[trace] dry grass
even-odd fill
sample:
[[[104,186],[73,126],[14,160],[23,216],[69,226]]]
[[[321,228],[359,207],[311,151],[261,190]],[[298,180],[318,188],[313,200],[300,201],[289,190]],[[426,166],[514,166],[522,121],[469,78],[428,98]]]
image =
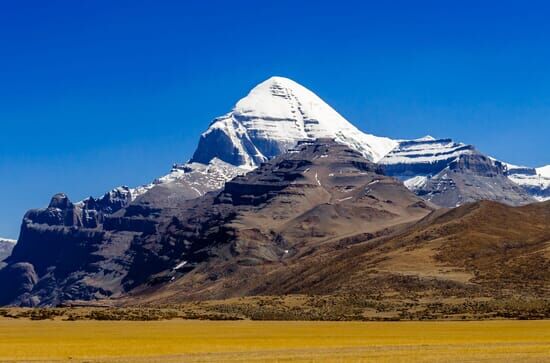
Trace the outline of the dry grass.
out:
[[[320,322],[184,321],[180,320],[145,322],[115,321],[81,321],[71,322],[56,320],[38,321],[5,319],[0,321],[0,361],[50,361],[65,360],[95,362],[150,361],[164,362],[169,361],[329,361],[351,362],[368,361],[404,362],[415,361],[438,362],[493,361],[550,361],[550,321],[430,322]]]
[[[497,299],[489,297],[462,297],[450,294],[445,298],[439,297],[439,291],[435,290],[433,294],[423,291],[406,293],[367,294],[363,293],[319,296],[312,295],[259,296],[194,302],[174,305],[152,306],[137,305],[129,306],[87,306],[47,308],[0,308],[0,319],[60,320],[137,321],[183,320],[213,320],[310,321],[370,321],[467,320],[497,320],[502,319],[535,320],[550,319],[550,300],[523,296],[515,296]],[[414,288],[415,279],[404,281]],[[452,293],[452,289],[447,290]]]

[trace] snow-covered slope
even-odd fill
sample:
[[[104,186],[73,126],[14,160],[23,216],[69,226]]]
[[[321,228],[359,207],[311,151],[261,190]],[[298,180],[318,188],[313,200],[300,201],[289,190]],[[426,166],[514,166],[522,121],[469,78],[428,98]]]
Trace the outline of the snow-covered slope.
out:
[[[506,164],[508,168],[508,178],[528,192],[531,196],[540,201],[550,200],[550,165],[538,168],[523,167],[510,164]]]
[[[427,136],[419,139],[399,141],[399,145],[386,155],[380,162],[384,167],[387,174],[403,180],[416,178],[408,183],[413,185],[421,179],[415,177],[434,175],[441,171],[451,162],[460,156],[474,153],[475,150],[473,146],[456,142],[451,139],[436,139],[430,136]]]
[[[541,176],[546,178],[550,178],[550,165],[548,165],[543,167],[537,168],[536,167],[537,174]]]
[[[214,158],[208,164],[204,164],[193,162],[181,165],[174,165],[170,173],[160,178],[156,179],[153,183],[143,186],[131,189],[132,201],[155,187],[176,187],[181,189],[185,189],[184,194],[188,199],[200,197],[210,191],[220,189],[224,186],[225,182],[237,176],[245,173],[249,170],[234,166],[221,160]]]
[[[370,160],[377,162],[398,144],[389,138],[378,137],[364,133],[351,124],[310,90],[287,78],[279,77],[271,77],[251,90],[247,96],[239,101],[231,112],[214,120],[207,131],[202,134],[198,147],[191,161],[205,164],[214,158],[218,158],[228,163],[245,168],[253,168],[270,158],[283,153],[295,146],[298,141],[306,139],[332,138],[360,152]]]

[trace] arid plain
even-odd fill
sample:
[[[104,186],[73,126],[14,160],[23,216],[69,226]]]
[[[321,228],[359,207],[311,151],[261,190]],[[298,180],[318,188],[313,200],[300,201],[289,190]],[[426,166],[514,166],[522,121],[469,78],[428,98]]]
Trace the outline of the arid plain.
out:
[[[366,361],[389,362],[457,362],[488,361],[511,362],[540,362],[550,360],[550,321],[499,321],[437,322],[325,322],[217,321],[176,320],[146,322],[140,321],[72,321],[50,320],[36,321],[25,319],[1,319],[0,324],[0,361],[41,361],[112,362],[139,361],[143,362],[210,361],[221,361],[304,362],[311,361],[362,362]]]

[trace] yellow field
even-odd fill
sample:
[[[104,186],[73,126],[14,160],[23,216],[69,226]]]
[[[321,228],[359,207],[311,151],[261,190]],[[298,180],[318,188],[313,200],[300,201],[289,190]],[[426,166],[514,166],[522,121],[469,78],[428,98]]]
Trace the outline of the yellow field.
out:
[[[242,361],[301,362],[309,361],[362,362],[366,361],[399,362],[422,361],[430,362],[525,361],[537,362],[550,361],[550,321],[425,322],[258,322],[246,321],[226,322],[173,320],[156,322],[38,321],[0,319],[0,361],[48,361],[65,360],[95,362],[155,361],[159,362],[200,361]]]

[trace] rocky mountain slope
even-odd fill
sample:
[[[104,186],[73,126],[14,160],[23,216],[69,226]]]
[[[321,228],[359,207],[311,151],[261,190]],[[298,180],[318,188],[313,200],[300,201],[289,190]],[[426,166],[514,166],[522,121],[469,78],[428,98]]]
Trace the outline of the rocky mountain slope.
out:
[[[208,192],[221,189],[224,185],[226,181],[230,180],[239,175],[246,173],[248,169],[242,168],[225,162],[215,157],[206,164],[194,162],[190,162],[183,164],[175,164],[169,174],[157,179],[150,184],[130,189],[131,195],[133,200],[142,195],[156,186],[162,185],[166,188],[171,189],[177,189],[179,194],[183,194],[188,199],[193,199],[202,196]]]
[[[125,299],[124,304],[147,303],[152,304],[179,303],[192,297],[202,299],[249,295],[275,295],[298,294],[347,297],[344,300],[355,299],[353,304],[360,306],[362,299],[409,301],[413,302],[424,299],[431,301],[474,299],[546,299],[550,294],[550,202],[513,207],[494,202],[483,201],[468,204],[452,210],[443,209],[433,212],[417,223],[406,225],[379,233],[354,233],[342,238],[325,239],[322,244],[310,244],[305,241],[297,247],[283,246],[290,252],[279,251],[267,265],[250,262],[243,257],[255,252],[250,245],[251,232],[243,241],[239,239],[234,248],[235,253],[242,254],[240,261],[230,260],[220,255],[204,266],[198,266],[187,275],[177,278],[172,282]]]
[[[334,141],[321,139],[315,142],[301,144],[294,150],[271,160],[252,172],[227,183],[222,191],[206,207],[201,200],[193,209],[195,211],[167,227],[165,237],[140,244],[140,259],[159,267],[155,277],[161,283],[157,286],[141,286],[132,293],[141,296],[152,296],[156,299],[205,299],[271,293],[276,290],[281,293],[291,293],[285,287],[284,281],[265,280],[265,276],[317,254],[326,247],[343,249],[359,240],[365,240],[389,233],[398,225],[409,223],[425,216],[434,209],[408,190],[398,180],[383,175],[380,168],[363,157],[360,153]],[[176,251],[170,245],[177,244],[183,240],[187,247]],[[200,219],[201,231],[195,225]],[[176,267],[166,263],[177,261]]]
[[[111,214],[93,213],[94,218],[83,218],[90,215],[86,205],[72,204],[65,195],[55,196],[47,209],[31,211],[25,217],[19,243],[8,260],[9,265],[0,272],[0,284],[11,287],[0,292],[0,304],[49,305],[77,299],[88,300],[119,297],[130,291],[144,293],[177,285],[178,293],[190,297],[226,296],[253,293],[259,289],[246,275],[269,271],[269,266],[284,266],[287,260],[295,260],[311,254],[321,246],[343,240],[348,242],[359,236],[369,238],[386,233],[395,226],[417,220],[431,212],[433,208],[411,193],[397,180],[383,175],[379,167],[358,152],[331,140],[303,143],[297,149],[268,161],[255,170],[226,184],[222,191],[190,200],[183,189],[175,189],[170,185],[158,184],[132,202]],[[215,282],[229,274],[235,286]],[[113,199],[107,198],[101,210],[112,207]]]
[[[139,292],[130,298],[122,300],[123,304],[153,304],[180,303],[192,298],[198,299],[225,298],[233,296],[298,294],[322,296],[339,296],[342,304],[346,303],[364,307],[361,302],[371,299],[383,302],[386,298],[401,303],[410,301],[413,305],[420,300],[461,302],[482,299],[498,301],[504,299],[546,299],[550,293],[550,203],[537,203],[520,207],[513,207],[494,202],[483,201],[468,204],[451,210],[445,209],[434,211],[417,223],[405,224],[377,232],[361,232],[357,230],[346,236],[324,239],[322,243],[309,243],[304,239],[298,244],[281,245],[278,250],[271,251],[269,262],[261,263],[256,259],[261,250],[255,250],[259,234],[243,228],[236,238],[231,252],[221,249],[208,263],[196,265],[191,271],[184,274],[174,272],[168,283]],[[517,309],[526,313],[528,308],[518,304]],[[295,235],[283,228],[282,236]],[[437,305],[430,307],[432,312],[438,309]],[[461,306],[466,313],[469,307]]]
[[[455,142],[450,139],[435,139],[431,137],[426,137],[418,140],[403,141],[380,161],[386,173],[402,180],[409,189],[425,199],[443,207],[455,207],[470,202],[481,200],[490,200],[512,205],[520,205],[532,203],[536,201],[527,190],[516,184],[514,179],[509,178],[507,165],[480,153],[473,146]]]

